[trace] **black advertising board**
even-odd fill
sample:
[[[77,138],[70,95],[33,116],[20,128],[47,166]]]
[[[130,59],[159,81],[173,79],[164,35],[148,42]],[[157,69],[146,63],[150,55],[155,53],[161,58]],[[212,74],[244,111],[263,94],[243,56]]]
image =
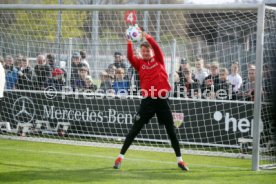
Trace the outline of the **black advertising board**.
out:
[[[33,123],[37,120],[48,120],[53,128],[59,121],[71,123],[67,133],[81,136],[118,137],[125,137],[132,124],[134,116],[138,109],[141,98],[123,98],[105,97],[94,95],[87,96],[70,94],[71,95],[59,94],[49,97],[42,92],[37,93],[33,92],[5,92],[3,115],[6,121],[10,122],[12,127],[15,129],[18,123]],[[253,113],[253,104],[245,102],[219,101],[171,99],[170,101],[175,123],[176,131],[179,138],[180,142],[193,144],[234,146],[238,144],[238,138],[243,137],[252,137]],[[157,118],[153,118],[148,125],[146,125],[137,138],[139,139],[163,142],[168,140],[164,127],[158,125]]]

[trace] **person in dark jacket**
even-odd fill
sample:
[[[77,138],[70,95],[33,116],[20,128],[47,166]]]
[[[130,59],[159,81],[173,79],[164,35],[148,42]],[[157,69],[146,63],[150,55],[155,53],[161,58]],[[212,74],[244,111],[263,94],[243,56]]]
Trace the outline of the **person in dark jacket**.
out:
[[[191,68],[185,68],[183,71],[185,78],[184,80],[180,80],[180,81],[175,88],[175,92],[174,95],[176,97],[182,97],[193,98],[197,97],[198,93],[199,88],[200,90],[200,85],[199,81],[195,78],[194,78],[190,69]]]
[[[64,75],[64,71],[58,68],[55,68],[52,72],[52,77],[49,81],[49,85],[55,88],[56,91],[61,91],[63,90],[63,86],[65,86],[65,81],[63,75]]]
[[[228,74],[229,74],[227,69],[225,68],[221,68],[219,72],[219,82],[215,91],[216,99],[224,100],[228,100],[232,99],[233,93],[233,87],[231,83],[228,79]]]
[[[75,85],[76,89],[78,89],[78,91],[95,91],[97,88],[93,83],[92,79],[90,75],[88,75],[88,71],[89,72],[87,67],[86,66],[82,66],[79,71],[79,79],[76,80]]]
[[[101,81],[100,86],[98,92],[101,93],[107,93],[111,92],[112,89],[113,91],[113,86],[112,88],[113,81],[112,83],[113,79],[113,75],[109,75],[106,71],[102,71],[101,73],[100,71],[100,79]]]
[[[124,62],[122,54],[119,52],[115,52],[114,55],[114,63],[111,64],[107,67],[110,68],[111,66],[115,66],[115,69],[122,68],[125,70],[127,69],[125,68],[127,68],[125,63]]]
[[[83,92],[89,93],[90,92],[95,92],[97,90],[97,86],[93,83],[93,80],[91,76],[89,75],[87,75],[85,79],[79,79],[81,80],[77,81],[78,85],[78,91]]]
[[[74,52],[76,53],[73,53],[71,60],[72,60],[71,75],[71,85],[73,89],[76,89],[76,81],[80,79],[80,68],[84,67],[88,68],[87,67],[84,63],[81,63],[81,57],[79,52]],[[89,74],[89,71],[87,71],[88,73],[86,74]]]
[[[219,63],[217,62],[212,62],[211,64],[210,71],[210,75],[207,76],[204,81],[202,85],[202,94],[205,94],[204,98],[211,98],[211,99],[215,98],[214,93],[218,88],[219,82]]]
[[[46,55],[46,62],[50,67],[52,72],[56,67],[55,58],[55,56],[53,54],[50,53]]]
[[[35,76],[33,81],[35,90],[43,90],[47,88],[49,84],[49,80],[51,77],[51,70],[50,66],[46,64],[46,60],[44,55],[38,55],[36,60],[37,62],[37,64],[34,69]]]
[[[29,66],[29,62],[27,57],[22,57],[20,61],[20,65],[18,73],[18,78],[16,86],[17,89],[28,90],[32,90],[33,88],[33,82],[32,84],[33,75],[34,71],[32,67]]]
[[[14,60],[12,56],[8,55],[5,59],[5,63],[4,67],[6,74],[6,83],[5,88],[10,90],[15,89],[16,84],[18,79],[18,73],[17,75],[18,70],[14,65]]]
[[[177,72],[179,76],[180,80],[180,83],[184,83],[186,82],[185,75],[184,71],[186,70],[190,70],[191,68],[191,67],[186,58],[182,58],[180,61],[180,63],[179,68]],[[192,72],[192,78],[195,78],[194,74]]]

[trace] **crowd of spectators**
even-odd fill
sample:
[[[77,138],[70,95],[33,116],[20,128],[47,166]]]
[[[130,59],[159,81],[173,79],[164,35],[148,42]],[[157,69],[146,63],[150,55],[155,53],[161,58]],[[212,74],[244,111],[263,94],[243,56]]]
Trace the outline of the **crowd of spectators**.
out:
[[[25,90],[44,90],[50,87],[54,87],[57,91],[61,91],[66,84],[66,80],[67,74],[66,69],[57,66],[55,56],[52,54],[41,54],[36,57],[36,62],[34,66],[31,66],[27,57],[19,55],[16,59],[9,55],[4,58],[0,56],[0,60],[4,63],[4,67],[6,75],[6,80],[5,89],[10,90],[16,89]],[[90,89],[94,91],[98,88],[93,83],[92,77],[89,74],[89,65],[86,59],[86,55],[85,51],[81,51],[73,53],[71,60],[71,75],[70,86],[75,90],[79,90]]]
[[[127,66],[125,60],[125,56],[124,56],[119,52],[115,52],[114,55],[114,62],[108,66],[108,68],[100,73],[100,78],[101,82],[100,86],[100,90],[104,92],[110,92],[119,95],[126,95],[129,93],[130,85],[130,81],[128,75],[126,74],[127,70]]]
[[[5,89],[10,90],[18,89],[23,90],[44,90],[50,87],[54,87],[56,91],[61,91],[66,84],[66,78],[68,74],[68,68],[66,69],[57,67],[55,57],[53,54],[47,54],[45,55],[41,54],[36,57],[36,64],[32,67],[29,63],[28,58],[20,55],[15,60],[12,56],[8,55],[4,58],[1,57],[0,60],[3,61],[6,75],[6,80]],[[129,84],[128,76],[126,75],[127,65],[124,60],[124,56],[119,52],[114,52],[114,63],[110,64],[105,71],[100,72],[100,77],[99,92],[105,93],[107,90],[111,91],[115,94],[119,93],[121,88],[128,92]],[[90,67],[88,62],[86,59],[86,52],[82,50],[82,51],[73,53],[71,58],[71,66],[69,86],[75,91],[92,92],[96,91],[98,87],[95,83],[90,74]]]
[[[179,70],[174,74],[175,84],[174,82],[175,87],[174,96],[178,96],[182,97],[184,95],[187,97],[197,97],[204,94],[203,98],[219,99],[232,100],[241,100],[252,101],[254,100],[255,78],[255,73],[256,67],[252,64],[248,64],[247,69],[247,78],[243,79],[239,73],[240,66],[238,62],[233,62],[231,65],[231,72],[229,73],[228,69],[220,66],[218,62],[213,62],[209,64],[205,64],[203,58],[196,58],[194,70],[192,72],[192,68],[186,59],[181,59]],[[264,86],[269,86],[269,77],[264,77]],[[263,87],[263,98],[267,98],[269,94]],[[264,74],[269,75],[268,71]],[[264,65],[264,72],[266,70]]]
[[[254,100],[255,76],[255,72],[256,68],[253,64],[249,64],[247,68],[247,78],[242,78],[239,73],[240,67],[238,62],[233,62],[229,72],[227,68],[221,67],[218,62],[205,63],[203,58],[197,58],[194,62],[189,62],[183,58],[180,62],[178,70],[174,74],[174,85],[173,96],[183,98],[183,97],[194,98],[206,98],[234,100],[245,100],[250,101]],[[139,76],[132,66],[128,67],[125,56],[118,52],[114,52],[114,62],[108,66],[105,70],[100,71],[99,80],[96,84],[90,75],[91,69],[86,58],[86,51],[82,51],[73,53],[71,58],[70,85],[73,90],[105,93],[110,92],[114,94],[128,94],[131,90],[133,95],[140,89]],[[5,88],[9,90],[17,89],[24,90],[44,90],[50,86],[54,87],[56,90],[61,91],[64,86],[68,85],[68,80],[66,84],[66,78],[68,74],[68,70],[57,67],[55,57],[52,53],[45,55],[41,54],[36,57],[36,63],[32,68],[27,57],[20,55],[15,58],[9,55],[4,58],[0,57],[0,60],[4,63],[4,67],[6,74],[6,83]],[[270,94],[267,86],[272,86],[269,83],[269,69],[267,65],[264,65],[264,82],[263,95],[269,97]]]

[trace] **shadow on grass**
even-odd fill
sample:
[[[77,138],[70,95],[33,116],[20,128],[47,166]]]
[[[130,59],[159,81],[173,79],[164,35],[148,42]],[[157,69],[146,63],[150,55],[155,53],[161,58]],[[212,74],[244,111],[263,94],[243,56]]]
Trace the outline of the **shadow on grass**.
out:
[[[14,171],[10,172],[0,173],[0,183],[9,182],[18,182],[22,181],[26,183],[30,182],[43,181],[51,183],[66,183],[66,182],[70,183],[89,182],[93,183],[102,182],[106,182],[110,181],[110,183],[124,180],[125,182],[133,180],[143,181],[144,180],[161,180],[165,183],[178,180],[183,180],[188,173],[184,173],[178,169],[132,169],[126,170],[124,169],[118,170],[108,167],[103,168],[87,169],[72,170],[68,169],[60,170],[46,170],[43,168],[37,170],[33,170],[21,171]]]
[[[23,165],[21,164],[8,163],[4,163],[0,162],[0,166],[3,165],[3,166],[14,167],[24,168],[28,168],[37,169],[35,168],[39,169],[43,169],[47,170],[51,168],[48,167],[34,166]]]
[[[104,182],[109,183],[140,183],[142,182],[147,183],[151,182],[156,183],[181,183],[185,180],[191,182],[196,181],[199,183],[203,183],[207,180],[216,181],[215,183],[219,183],[226,178],[232,178],[237,179],[237,183],[242,178],[246,176],[247,178],[256,177],[256,172],[244,171],[242,172],[238,170],[234,171],[228,171],[208,170],[198,169],[193,170],[190,172],[184,172],[177,168],[146,168],[140,169],[132,168],[116,170],[111,167],[102,167],[87,169],[77,169],[71,170],[64,165],[64,169],[55,170],[47,169],[44,167],[39,168],[37,167],[32,168],[32,170],[28,167],[29,170],[21,171],[15,171],[0,173],[0,183],[10,182],[39,183],[43,182],[46,183],[96,183]],[[266,176],[269,177],[276,173],[267,173]]]

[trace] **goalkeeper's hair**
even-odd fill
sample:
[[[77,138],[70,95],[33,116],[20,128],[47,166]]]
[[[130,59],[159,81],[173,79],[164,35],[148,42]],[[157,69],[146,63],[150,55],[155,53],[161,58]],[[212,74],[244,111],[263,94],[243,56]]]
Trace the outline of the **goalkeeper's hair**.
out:
[[[152,48],[151,47],[151,45],[147,42],[143,42],[142,44],[141,42],[140,48],[145,47],[148,49]]]

